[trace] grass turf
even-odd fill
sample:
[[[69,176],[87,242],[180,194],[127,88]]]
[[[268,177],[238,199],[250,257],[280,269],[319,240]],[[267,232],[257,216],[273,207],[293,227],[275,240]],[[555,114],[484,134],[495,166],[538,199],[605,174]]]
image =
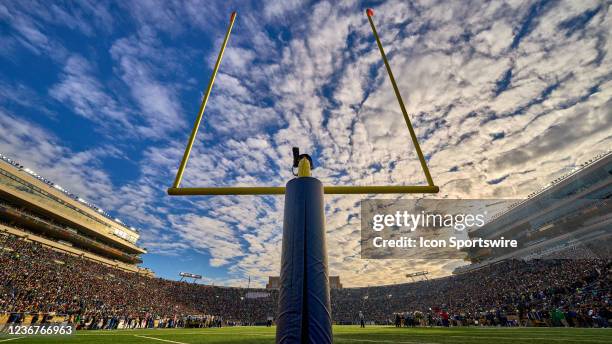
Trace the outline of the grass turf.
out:
[[[478,343],[510,344],[543,343],[576,343],[580,344],[595,343],[612,343],[612,329],[536,328],[402,328],[371,326],[362,329],[357,326],[334,326],[334,343],[373,343],[438,344],[455,343],[459,344]],[[227,328],[208,329],[162,329],[98,331],[79,331],[76,335],[64,336],[33,336],[25,337],[0,335],[0,344],[53,343],[101,343],[122,344],[126,343],[145,344],[161,344],[165,343],[184,344],[215,343],[219,344],[242,343],[274,343],[275,328],[255,327],[243,327]]]

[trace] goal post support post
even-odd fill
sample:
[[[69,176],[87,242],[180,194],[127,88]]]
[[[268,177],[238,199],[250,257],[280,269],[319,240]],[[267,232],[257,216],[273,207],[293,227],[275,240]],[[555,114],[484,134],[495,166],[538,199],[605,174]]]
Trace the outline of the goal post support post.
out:
[[[324,200],[323,185],[319,180],[310,176],[310,164],[306,158],[300,160],[299,176],[289,181],[286,186],[280,276],[280,284],[276,336],[276,344],[311,343],[332,344],[332,326],[327,251],[325,235]]]

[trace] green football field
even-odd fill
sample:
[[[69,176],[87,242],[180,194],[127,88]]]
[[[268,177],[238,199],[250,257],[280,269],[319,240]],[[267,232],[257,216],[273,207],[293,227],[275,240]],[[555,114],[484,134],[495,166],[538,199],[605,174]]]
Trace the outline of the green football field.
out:
[[[421,343],[426,344],[449,343],[492,343],[496,344],[551,343],[612,343],[612,329],[536,328],[412,328],[376,327],[372,326],[362,329],[356,326],[335,326],[334,331],[334,343],[405,343],[414,344]],[[125,343],[158,344],[166,343],[183,344],[210,343],[274,343],[275,328],[255,327],[243,327],[227,328],[208,329],[160,329],[138,330],[90,331],[82,331],[70,336],[46,336],[24,337],[15,336],[11,337],[0,335],[0,343],[20,344],[31,343],[102,343],[121,344]]]

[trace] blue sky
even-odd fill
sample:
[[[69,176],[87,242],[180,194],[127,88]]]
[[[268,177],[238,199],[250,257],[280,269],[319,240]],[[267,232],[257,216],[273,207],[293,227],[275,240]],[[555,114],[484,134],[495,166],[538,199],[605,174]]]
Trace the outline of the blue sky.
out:
[[[610,3],[603,1],[462,1],[450,2],[388,1],[360,2],[158,1],[150,0],[109,3],[92,1],[66,2],[0,1],[0,151],[142,230],[141,245],[149,249],[143,263],[161,276],[174,279],[180,270],[203,274],[206,283],[244,285],[250,275],[254,285],[262,285],[268,275],[278,275],[283,204],[282,197],[170,198],[164,194],[174,175],[232,11],[239,13],[184,180],[184,186],[245,185],[282,185],[290,178],[291,146],[312,154],[318,167],[313,173],[326,184],[416,184],[425,182],[364,13],[366,7],[374,7],[377,26],[436,183],[441,186],[440,198],[521,198],[612,146]],[[331,274],[340,274],[346,286],[399,282],[407,269],[428,269],[435,275],[447,275],[460,261],[371,261],[359,259],[359,196],[327,197],[327,225]]]

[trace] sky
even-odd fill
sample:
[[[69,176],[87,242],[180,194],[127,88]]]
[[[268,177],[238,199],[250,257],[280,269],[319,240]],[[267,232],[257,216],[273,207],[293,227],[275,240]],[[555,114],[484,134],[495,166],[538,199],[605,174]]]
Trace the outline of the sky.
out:
[[[264,286],[268,276],[279,275],[283,205],[283,196],[200,197],[180,198],[166,196],[166,188],[171,185],[233,9],[239,12],[183,181],[183,186],[284,185],[291,177],[291,146],[297,146],[315,159],[314,175],[327,185],[413,185],[426,183],[365,14],[366,7],[374,8],[374,19],[436,185],[441,189],[436,196],[411,195],[325,196],[330,275],[340,275],[344,286],[361,286],[405,282],[407,272],[427,270],[434,276],[449,275],[461,260],[361,260],[359,238],[361,198],[522,198],[612,146],[612,116],[611,3],[606,1],[339,1],[321,2],[281,1],[101,1],[48,2],[0,0],[0,151],[140,230],[140,245],[148,250],[143,264],[165,278],[177,279],[180,270],[203,275],[205,284],[244,286]]]

